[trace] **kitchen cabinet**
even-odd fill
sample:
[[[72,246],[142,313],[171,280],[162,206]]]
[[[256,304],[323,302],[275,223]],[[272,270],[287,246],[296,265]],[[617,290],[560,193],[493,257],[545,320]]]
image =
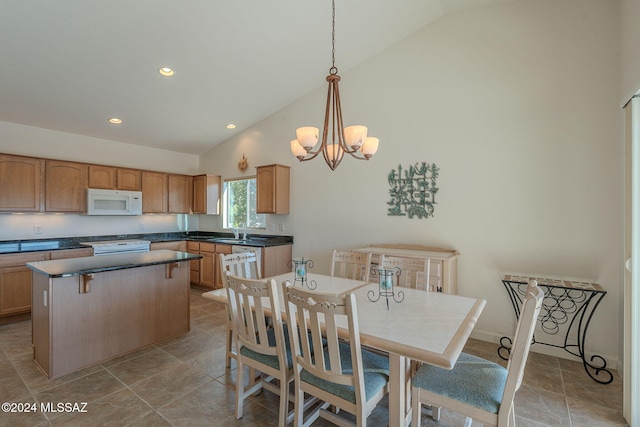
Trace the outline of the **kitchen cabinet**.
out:
[[[117,184],[117,169],[113,167],[97,165],[89,165],[88,174],[89,188],[106,189],[115,189]]]
[[[272,165],[260,166],[256,168],[257,197],[257,213],[272,214],[288,214],[290,201],[290,167],[282,165],[274,164]]]
[[[216,245],[214,243],[194,242],[189,241],[187,244],[187,251],[190,253],[202,255],[203,258],[190,262],[190,277],[191,283],[212,289],[214,289],[215,285],[214,281],[216,264],[215,257],[215,249]]]
[[[78,249],[69,249],[65,250],[51,251],[48,255],[47,260],[54,260],[74,258],[87,257],[93,256],[93,252],[91,248],[80,248]]]
[[[197,214],[220,214],[221,177],[218,175],[214,175],[204,174],[202,175],[193,176],[193,198],[192,213]]]
[[[286,273],[292,271],[288,264],[292,259],[292,245],[281,245],[279,246],[272,246],[263,248],[262,253],[262,277],[270,277]]]
[[[99,165],[89,165],[89,188],[107,189],[111,189],[131,191],[141,191],[142,185],[142,171],[138,170]]]
[[[40,253],[22,254],[16,254],[0,255],[0,317],[30,312],[31,308],[32,276],[31,270],[26,267],[27,262],[46,260],[47,252],[38,252]]]
[[[187,241],[168,241],[166,242],[152,242],[150,245],[150,250],[169,250],[185,252],[187,251]],[[194,262],[196,261],[191,261]]]
[[[192,176],[169,174],[168,179],[168,213],[191,213],[192,184]]]
[[[45,160],[45,210],[48,212],[57,212],[82,213],[86,211],[86,191],[88,187],[88,165],[79,163],[50,160]]]
[[[143,198],[142,196],[143,213],[167,213],[168,205],[168,174],[165,173],[142,171],[142,188]]]
[[[121,190],[132,191],[142,191],[142,171],[133,169],[129,169],[117,168],[117,189]]]
[[[0,212],[38,212],[42,210],[42,169],[43,161],[39,159],[26,157],[15,156],[0,154],[0,192]]]
[[[223,244],[216,244],[215,262],[216,266],[215,268],[214,285],[214,289],[219,289],[223,287],[222,268],[220,262],[220,254],[223,254],[227,255],[232,253],[232,246]]]

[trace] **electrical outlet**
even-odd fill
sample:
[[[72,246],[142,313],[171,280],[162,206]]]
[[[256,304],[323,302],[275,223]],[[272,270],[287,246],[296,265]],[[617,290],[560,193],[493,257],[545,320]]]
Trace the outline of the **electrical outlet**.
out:
[[[34,234],[42,234],[42,226],[38,224],[34,225]]]
[[[45,289],[43,292],[43,303],[44,307],[47,307],[47,292]]]
[[[284,232],[284,225],[285,224],[281,223],[279,225],[279,230],[280,232]]]
[[[145,230],[145,226],[144,223],[139,223],[139,229],[140,231],[144,231]]]

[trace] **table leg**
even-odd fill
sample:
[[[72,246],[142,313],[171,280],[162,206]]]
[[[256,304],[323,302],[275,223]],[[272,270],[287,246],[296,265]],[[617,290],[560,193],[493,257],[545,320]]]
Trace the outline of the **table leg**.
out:
[[[389,356],[390,370],[389,393],[389,427],[405,427],[407,424],[407,412],[410,407],[410,387],[409,383],[410,379],[410,365],[406,357],[392,353]]]

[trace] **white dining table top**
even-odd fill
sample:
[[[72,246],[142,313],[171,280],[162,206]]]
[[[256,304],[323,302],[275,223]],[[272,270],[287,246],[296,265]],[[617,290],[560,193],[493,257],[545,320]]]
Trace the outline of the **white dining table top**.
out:
[[[307,280],[314,280],[318,286],[314,289],[302,288],[313,292],[337,294],[350,292],[356,295],[357,314],[361,344],[392,353],[400,354],[409,358],[448,369],[453,368],[486,303],[484,300],[435,292],[406,288],[395,289],[404,293],[404,300],[399,303],[389,298],[389,310],[384,297],[373,303],[366,294],[371,291],[378,292],[379,284],[317,274],[308,273]],[[287,281],[293,283],[294,273],[288,273],[272,277],[278,284]],[[284,308],[284,300],[281,295],[281,304]],[[342,326],[339,321],[336,325],[346,327],[346,322]],[[299,281],[296,286],[301,286]]]

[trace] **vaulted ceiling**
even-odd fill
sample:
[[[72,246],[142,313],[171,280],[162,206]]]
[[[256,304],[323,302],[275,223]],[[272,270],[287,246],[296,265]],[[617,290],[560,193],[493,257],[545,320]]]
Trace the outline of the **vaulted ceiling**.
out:
[[[331,65],[331,0],[183,0],[111,0],[107,1],[75,0],[1,0],[0,10],[0,121],[10,122],[191,154],[200,154],[244,128],[248,127],[321,85]],[[336,66],[343,72],[446,14],[505,0],[338,0],[336,6]],[[174,77],[162,77],[158,71],[162,66],[175,69]],[[120,117],[124,123],[115,126],[107,122],[109,117]],[[226,129],[228,123],[237,124],[236,130]]]

